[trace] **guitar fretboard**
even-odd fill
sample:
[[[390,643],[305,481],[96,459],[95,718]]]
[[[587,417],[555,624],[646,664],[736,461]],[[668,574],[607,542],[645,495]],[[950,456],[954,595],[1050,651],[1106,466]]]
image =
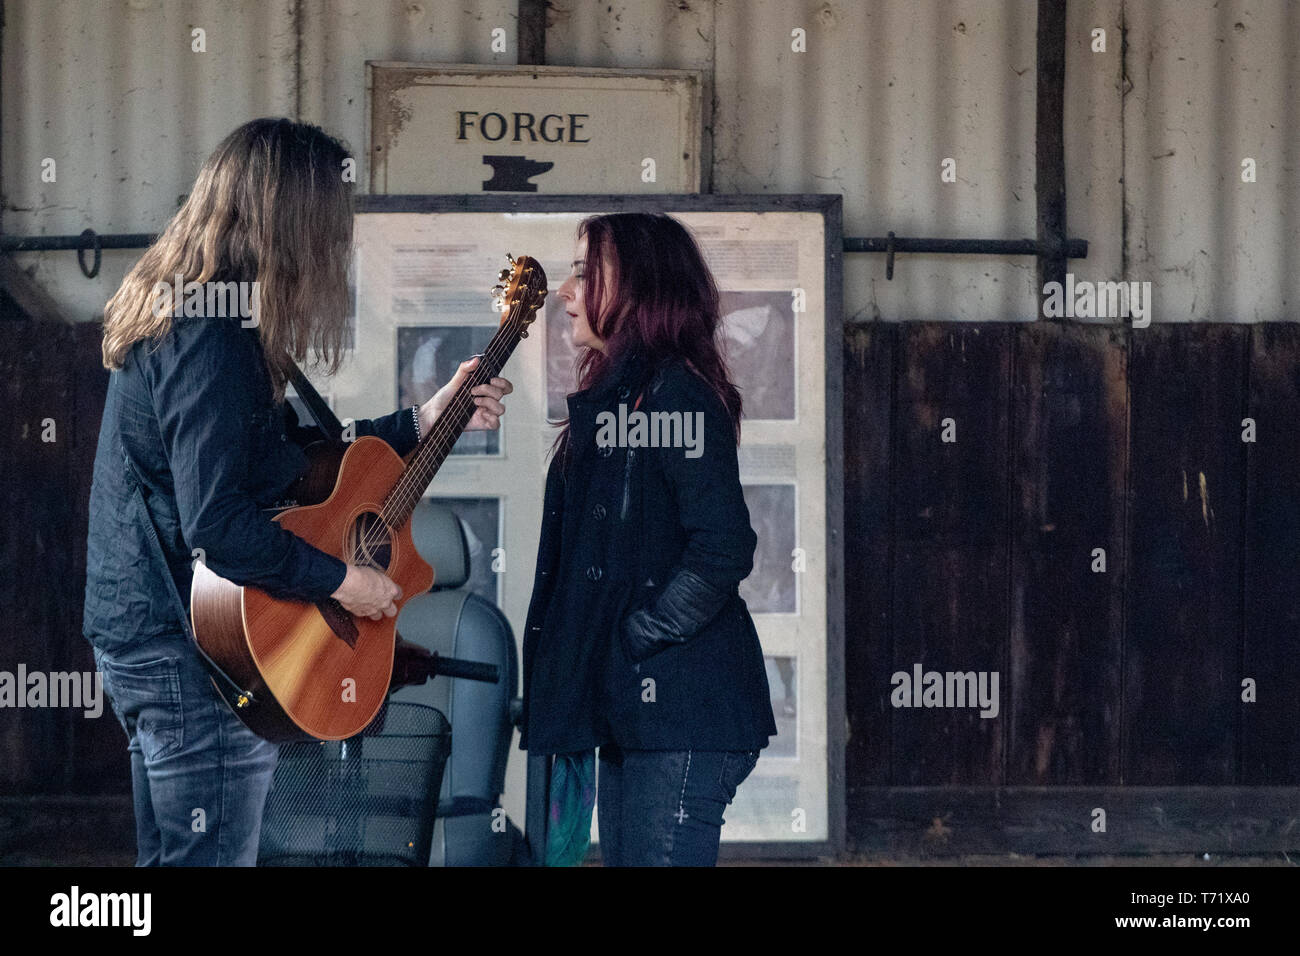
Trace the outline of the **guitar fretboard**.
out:
[[[471,392],[473,388],[486,383],[499,374],[526,331],[546,291],[544,271],[530,259],[524,270],[521,298],[513,304],[481,357],[478,365],[460,386],[427,435],[422,438],[401,476],[385,500],[381,511],[384,521],[392,528],[402,527],[410,518],[416,506],[472,417],[476,408]]]

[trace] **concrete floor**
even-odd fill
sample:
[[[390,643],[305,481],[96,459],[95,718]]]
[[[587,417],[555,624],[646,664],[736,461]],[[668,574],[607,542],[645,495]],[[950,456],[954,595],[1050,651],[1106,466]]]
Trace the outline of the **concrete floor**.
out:
[[[25,801],[19,798],[0,799],[0,866],[72,866],[103,867],[131,866],[135,860],[134,830],[130,797],[107,796],[95,799]],[[1137,867],[1156,866],[1199,867],[1300,866],[1300,855],[1281,853],[1261,855],[1181,854],[1065,856],[1030,856],[1013,853],[922,857],[888,856],[877,853],[852,855],[841,860],[775,861],[742,861],[723,864],[735,866],[973,867]]]

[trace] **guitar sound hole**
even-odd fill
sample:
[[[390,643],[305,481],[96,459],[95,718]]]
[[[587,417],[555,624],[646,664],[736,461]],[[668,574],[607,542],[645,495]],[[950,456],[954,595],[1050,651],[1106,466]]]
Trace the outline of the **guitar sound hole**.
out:
[[[353,523],[349,547],[355,564],[372,567],[382,571],[388,568],[392,555],[391,532],[379,514],[372,512],[359,514]]]

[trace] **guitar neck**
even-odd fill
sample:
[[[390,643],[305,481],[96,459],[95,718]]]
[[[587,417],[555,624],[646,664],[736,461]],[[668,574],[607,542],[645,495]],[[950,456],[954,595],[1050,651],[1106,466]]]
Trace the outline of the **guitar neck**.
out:
[[[471,419],[476,408],[471,390],[499,375],[521,338],[519,327],[508,322],[501,325],[481,357],[478,365],[460,386],[427,435],[421,439],[401,476],[383,504],[382,514],[389,527],[402,527],[410,517],[421,498]]]

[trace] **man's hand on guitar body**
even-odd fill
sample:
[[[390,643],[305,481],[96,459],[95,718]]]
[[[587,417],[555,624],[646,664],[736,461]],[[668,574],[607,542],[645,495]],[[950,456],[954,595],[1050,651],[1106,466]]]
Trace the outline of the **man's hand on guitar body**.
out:
[[[402,597],[402,589],[387,576],[372,568],[349,564],[342,584],[331,596],[352,614],[378,621],[385,617],[395,617],[398,612],[395,602]]]

